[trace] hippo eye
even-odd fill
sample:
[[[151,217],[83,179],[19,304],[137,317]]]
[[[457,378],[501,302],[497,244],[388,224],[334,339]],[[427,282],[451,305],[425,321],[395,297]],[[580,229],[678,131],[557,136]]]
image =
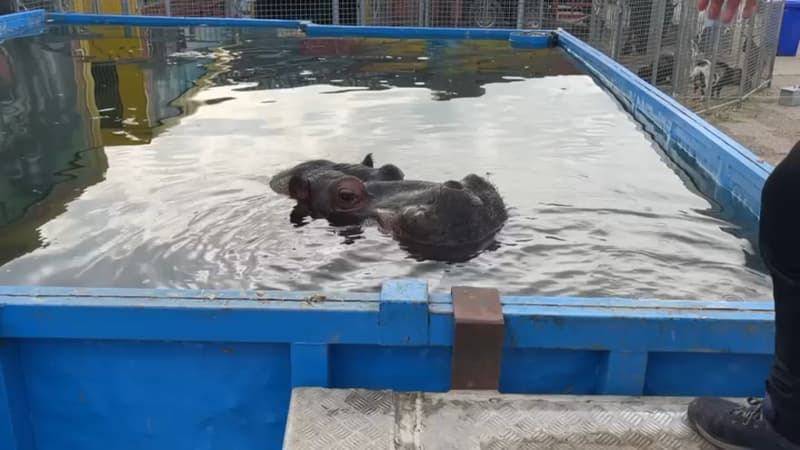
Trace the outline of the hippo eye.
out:
[[[342,190],[338,192],[339,199],[345,203],[349,203],[353,202],[356,198],[356,194],[351,191],[347,190]]]

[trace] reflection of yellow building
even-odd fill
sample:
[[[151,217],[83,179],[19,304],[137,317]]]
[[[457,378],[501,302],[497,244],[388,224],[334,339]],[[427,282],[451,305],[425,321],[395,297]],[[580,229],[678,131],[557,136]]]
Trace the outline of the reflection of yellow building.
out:
[[[135,27],[131,28],[115,26],[93,26],[90,31],[100,34],[102,38],[81,40],[79,45],[81,54],[89,60],[90,70],[87,77],[89,91],[101,93],[103,98],[95,98],[89,104],[90,110],[100,123],[100,131],[104,145],[108,146],[123,145],[137,145],[150,142],[152,133],[147,91],[149,79],[140,62],[146,61],[148,45],[147,39],[141,28]],[[116,1],[73,0],[74,12],[93,13],[97,5],[99,14],[134,14],[139,11],[139,0],[127,0],[127,9],[123,10],[124,2]],[[115,120],[117,114],[121,120]]]
[[[49,162],[57,173],[68,176],[52,176],[50,188],[44,197],[38,200],[32,196],[20,198],[26,207],[21,216],[13,218],[11,222],[0,226],[0,265],[4,263],[41,247],[43,243],[39,230],[42,226],[65,212],[68,204],[77,198],[88,188],[102,181],[108,168],[108,163],[104,150],[99,122],[93,119],[94,101],[94,93],[89,73],[89,65],[77,62],[65,56],[60,62],[71,66],[74,83],[67,95],[77,94],[75,104],[68,106],[77,112],[76,120],[62,126],[73,131],[67,142],[59,142],[60,146],[52,148],[58,150],[46,154],[46,158],[54,160]],[[6,190],[12,200],[15,194],[13,189]],[[43,90],[36,95],[44,95],[52,90]],[[42,74],[45,78],[56,74]],[[81,150],[77,159],[75,153]],[[36,114],[35,110],[26,113]],[[0,193],[4,192],[1,184]],[[58,100],[51,103],[57,105]]]

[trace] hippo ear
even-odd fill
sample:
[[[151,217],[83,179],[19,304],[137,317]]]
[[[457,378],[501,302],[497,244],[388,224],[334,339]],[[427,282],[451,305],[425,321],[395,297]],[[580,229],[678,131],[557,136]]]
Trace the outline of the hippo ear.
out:
[[[373,168],[374,166],[373,158],[371,153],[370,153],[365,156],[365,157],[361,163],[363,165],[368,167]]]
[[[310,198],[310,184],[307,179],[296,175],[292,176],[289,182],[289,194],[290,198],[294,199],[300,202],[308,202]]]

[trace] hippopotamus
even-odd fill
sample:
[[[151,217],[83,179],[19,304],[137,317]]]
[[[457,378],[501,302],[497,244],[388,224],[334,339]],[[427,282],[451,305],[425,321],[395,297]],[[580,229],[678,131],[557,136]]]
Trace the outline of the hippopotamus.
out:
[[[382,231],[388,233],[413,252],[439,255],[444,251],[451,260],[456,253],[471,255],[489,245],[496,234],[503,226],[508,216],[505,204],[495,187],[485,179],[475,174],[470,174],[459,180],[449,180],[442,183],[416,180],[363,180],[358,177],[334,170],[321,170],[291,177],[288,183],[289,195],[314,218],[325,218],[333,225],[349,225],[374,220]]]
[[[355,177],[363,181],[396,181],[403,180],[405,175],[396,165],[387,164],[375,169],[372,154],[368,153],[359,164],[346,163],[339,163],[322,159],[306,161],[288,169],[282,171],[272,177],[269,183],[272,190],[279,194],[290,195],[290,182],[293,177],[301,177],[307,179],[317,178],[326,173],[339,173]]]

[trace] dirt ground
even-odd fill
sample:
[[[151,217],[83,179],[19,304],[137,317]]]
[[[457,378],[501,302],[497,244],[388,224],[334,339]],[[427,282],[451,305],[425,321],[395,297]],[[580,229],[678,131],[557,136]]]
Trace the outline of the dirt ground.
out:
[[[778,105],[779,88],[800,85],[800,56],[797,57],[778,57],[774,65],[772,86],[745,100],[740,107],[730,108],[712,112],[702,115],[707,121],[738,142],[753,151],[756,155],[773,165],[777,164],[800,139],[800,106],[790,107]]]

